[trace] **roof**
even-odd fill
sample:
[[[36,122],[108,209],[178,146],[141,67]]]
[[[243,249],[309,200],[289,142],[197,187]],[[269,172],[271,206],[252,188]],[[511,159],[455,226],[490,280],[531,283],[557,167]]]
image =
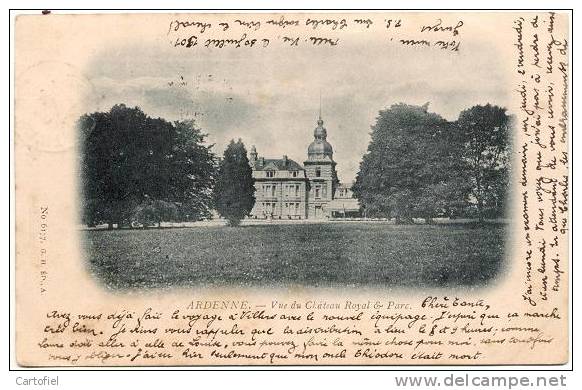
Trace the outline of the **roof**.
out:
[[[255,163],[254,169],[260,171],[267,170],[290,171],[305,170],[302,166],[293,160],[287,158],[285,164],[285,159],[266,159],[259,158]]]
[[[339,198],[336,198],[329,203],[327,207],[331,211],[360,211],[360,206],[358,200],[354,198],[347,198],[343,199]]]
[[[333,153],[333,149],[330,143],[328,142],[324,139],[315,139],[308,147],[308,155],[317,154],[329,155],[330,157]]]
[[[337,186],[338,189],[341,188],[352,190],[351,189],[355,183],[351,182],[349,183],[339,183]]]

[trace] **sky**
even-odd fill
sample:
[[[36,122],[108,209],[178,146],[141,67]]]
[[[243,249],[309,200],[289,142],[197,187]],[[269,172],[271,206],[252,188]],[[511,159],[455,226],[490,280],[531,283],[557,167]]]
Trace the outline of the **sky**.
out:
[[[148,115],[172,120],[194,119],[208,136],[208,142],[215,144],[214,151],[221,156],[229,140],[241,138],[249,150],[255,144],[259,155],[268,158],[280,158],[285,155],[301,164],[307,157],[307,147],[312,142],[320,107],[320,92],[323,119],[334,154],[340,181],[348,183],[354,180],[370,139],[370,128],[374,123],[379,111],[399,102],[421,105],[430,102],[429,110],[451,120],[456,119],[461,111],[477,104],[489,103],[507,106],[511,89],[503,75],[509,72],[499,66],[495,48],[484,43],[462,46],[458,53],[419,48],[400,48],[369,40],[358,44],[349,44],[332,48],[258,49],[229,49],[198,51],[173,50],[166,46],[154,47],[137,43],[120,45],[113,44],[93,56],[85,73],[91,84],[85,103],[86,112],[105,111],[119,103],[142,108]]]

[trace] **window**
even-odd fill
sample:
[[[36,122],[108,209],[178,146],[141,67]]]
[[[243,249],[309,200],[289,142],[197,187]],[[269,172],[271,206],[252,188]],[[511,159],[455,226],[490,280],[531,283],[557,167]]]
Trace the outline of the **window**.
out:
[[[266,171],[266,177],[271,178],[275,176],[275,172],[270,170],[268,171]]]
[[[296,197],[299,196],[299,185],[295,185],[295,195]]]
[[[291,173],[292,177],[298,177],[298,171],[292,171]]]
[[[317,167],[315,170],[315,176],[317,177],[321,177],[321,168]]]
[[[320,196],[320,188],[321,187],[317,186],[315,188],[315,198],[320,198],[321,194]]]
[[[265,188],[265,196],[267,197],[272,196],[270,197],[275,197],[276,191],[276,185],[266,185]]]

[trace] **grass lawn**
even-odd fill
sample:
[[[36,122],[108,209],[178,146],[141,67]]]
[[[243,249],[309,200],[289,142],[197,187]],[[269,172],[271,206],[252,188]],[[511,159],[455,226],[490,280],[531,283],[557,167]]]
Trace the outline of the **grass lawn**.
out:
[[[418,225],[406,226],[355,222],[310,224],[244,226],[233,228],[223,226],[137,230],[85,231],[85,248],[89,270],[107,286],[115,289],[213,285],[248,286],[342,286],[429,287],[483,286],[500,272],[504,263],[505,225],[492,224],[476,227],[465,225]]]

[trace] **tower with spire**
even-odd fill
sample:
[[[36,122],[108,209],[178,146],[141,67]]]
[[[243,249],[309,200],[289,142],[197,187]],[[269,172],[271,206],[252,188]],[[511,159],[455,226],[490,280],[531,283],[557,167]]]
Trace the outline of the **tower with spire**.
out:
[[[313,142],[308,146],[307,155],[307,159],[304,163],[305,172],[310,184],[308,195],[308,214],[310,218],[319,219],[325,218],[331,216],[331,211],[328,206],[333,199],[338,182],[336,168],[336,164],[333,158],[333,149],[331,145],[327,140],[327,131],[325,127],[321,112],[321,94],[319,114],[316,127],[313,134],[314,138]]]

